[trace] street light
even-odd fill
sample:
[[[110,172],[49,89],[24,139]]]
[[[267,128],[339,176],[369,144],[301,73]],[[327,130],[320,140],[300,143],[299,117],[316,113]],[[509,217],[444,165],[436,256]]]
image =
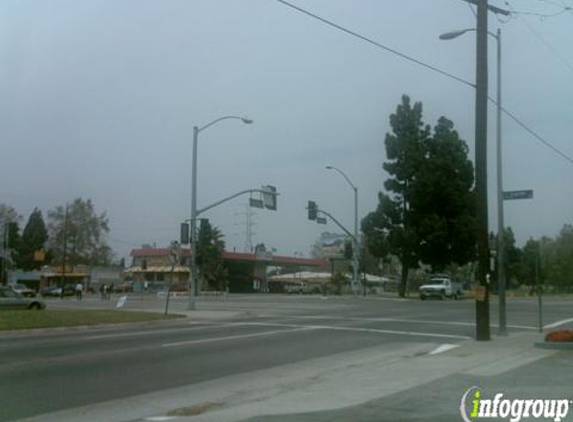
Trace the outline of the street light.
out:
[[[254,121],[245,117],[233,116],[229,116],[224,116],[214,120],[202,127],[194,126],[193,131],[192,169],[192,185],[191,208],[191,219],[190,223],[191,228],[190,239],[190,269],[189,292],[189,298],[188,309],[191,310],[195,309],[195,298],[197,294],[197,277],[196,254],[196,240],[197,194],[197,150],[198,136],[200,132],[212,126],[221,121],[229,119],[235,119],[240,120],[246,124],[252,124]]]
[[[498,226],[497,252],[498,262],[498,284],[499,306],[499,335],[507,335],[506,314],[506,284],[504,270],[504,223],[503,190],[502,156],[501,115],[501,103],[502,99],[501,76],[501,31],[498,27],[497,33],[487,32],[488,34],[496,39],[497,47],[497,121],[496,133],[497,171],[497,192]],[[467,32],[476,31],[475,27],[466,29],[453,31],[442,34],[439,38],[443,40],[450,40],[459,37]]]
[[[342,170],[330,165],[325,168],[329,170],[334,170],[341,174],[354,191],[354,209],[355,213],[354,220],[354,231],[353,254],[353,277],[354,291],[358,286],[359,282],[358,273],[359,242],[358,237],[358,189],[352,182],[346,174]]]

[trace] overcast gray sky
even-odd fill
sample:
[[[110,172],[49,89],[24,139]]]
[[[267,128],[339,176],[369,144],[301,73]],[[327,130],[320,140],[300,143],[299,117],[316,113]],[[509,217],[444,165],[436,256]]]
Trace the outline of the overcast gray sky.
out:
[[[198,195],[200,207],[243,189],[275,184],[280,192],[278,212],[257,210],[254,240],[291,256],[296,250],[306,253],[322,231],[339,231],[334,225],[320,226],[306,219],[306,200],[313,199],[351,228],[353,220],[353,192],[340,175],[323,168],[330,164],[343,169],[358,187],[360,217],[375,209],[386,175],[381,166],[385,159],[384,136],[389,129],[389,118],[404,93],[424,105],[424,121],[433,126],[442,114],[452,120],[474,154],[474,89],[430,71],[302,15],[273,0],[87,0],[5,1],[0,2],[0,202],[15,207],[26,219],[36,205],[44,212],[76,197],[92,198],[98,211],[107,211],[111,224],[110,243],[120,257],[144,242],[162,246],[177,238],[179,223],[190,214],[192,128],[229,113],[254,118],[253,126],[229,119],[200,133]],[[573,156],[570,124],[573,120],[573,11],[549,18],[521,14],[503,22],[490,14],[490,31],[503,30],[504,106],[567,155]],[[469,33],[451,42],[437,39],[442,32],[476,26],[471,8],[461,0],[291,0],[295,4],[411,56],[473,82],[475,67],[475,34]],[[535,189],[534,200],[506,202],[506,224],[513,227],[520,245],[529,237],[555,236],[564,223],[573,223],[573,165],[544,146],[509,119],[503,119],[505,189]],[[228,249],[243,249],[245,197],[208,212],[209,219],[225,233]],[[508,3],[517,11],[552,14],[573,5],[573,0],[512,0]],[[495,109],[490,105],[489,155],[490,227],[495,227]],[[490,44],[490,94],[495,95],[495,43]],[[505,1],[491,0],[490,4],[508,8]]]

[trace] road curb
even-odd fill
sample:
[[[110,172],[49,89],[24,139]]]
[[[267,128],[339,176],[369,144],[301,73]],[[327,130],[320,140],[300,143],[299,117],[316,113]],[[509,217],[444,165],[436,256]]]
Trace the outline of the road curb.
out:
[[[558,350],[573,351],[573,342],[554,342],[542,341],[540,342],[535,342],[534,345],[537,348],[545,349]]]

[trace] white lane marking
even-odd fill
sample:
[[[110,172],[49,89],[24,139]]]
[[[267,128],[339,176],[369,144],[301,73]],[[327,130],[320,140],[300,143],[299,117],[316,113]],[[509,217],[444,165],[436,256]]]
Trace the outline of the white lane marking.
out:
[[[434,355],[448,351],[455,348],[459,347],[459,345],[447,344],[443,344],[429,353],[429,355]]]
[[[558,321],[548,325],[546,325],[543,327],[544,329],[555,328],[568,323],[573,322],[573,318],[569,318],[564,320]]]
[[[93,340],[106,339],[128,337],[134,337],[150,335],[156,335],[180,332],[195,331],[204,329],[217,328],[222,328],[231,326],[236,325],[235,323],[215,324],[210,323],[204,326],[196,327],[185,327],[173,329],[152,331],[140,331],[123,333],[107,334],[88,336],[82,338],[85,340]]]
[[[463,326],[475,326],[476,322],[460,322],[446,321],[424,320],[397,319],[393,319],[393,321],[400,322],[408,322],[426,324],[446,325]],[[536,330],[539,328],[529,326],[513,325],[508,325],[507,328],[514,328],[532,330]],[[497,327],[499,325],[491,324],[492,327]]]
[[[277,334],[294,332],[299,331],[307,331],[317,329],[313,327],[303,326],[299,326],[298,328],[282,330],[278,330],[255,333],[240,335],[228,336],[203,339],[168,343],[162,344],[162,347],[174,347],[197,344],[207,343],[221,341],[240,339],[251,338],[255,337],[272,335]],[[242,325],[240,324],[234,324],[237,325]]]
[[[467,340],[472,339],[471,337],[467,336],[449,334],[421,332],[405,331],[369,328],[353,327],[330,326],[326,325],[304,325],[288,324],[264,322],[255,322],[251,323],[241,323],[245,325],[273,326],[292,327],[292,328],[299,327],[307,327],[311,329],[317,329],[330,330],[343,331],[364,332],[382,334],[384,334],[427,337],[456,339]]]
[[[388,318],[375,318],[355,317],[310,315],[306,316],[304,315],[294,316],[285,316],[284,318],[291,319],[335,319],[353,321],[376,322],[401,322],[412,323],[429,324],[442,325],[465,326],[475,326],[475,322],[460,322],[446,321],[424,320],[417,320],[386,317]],[[530,330],[538,330],[538,327],[515,325],[508,325],[507,328],[512,328]],[[499,325],[491,324],[492,327],[497,327]],[[569,323],[569,320],[565,321]]]
[[[143,420],[150,421],[166,421],[170,420],[177,419],[177,417],[171,416],[157,416],[153,417],[148,417]]]

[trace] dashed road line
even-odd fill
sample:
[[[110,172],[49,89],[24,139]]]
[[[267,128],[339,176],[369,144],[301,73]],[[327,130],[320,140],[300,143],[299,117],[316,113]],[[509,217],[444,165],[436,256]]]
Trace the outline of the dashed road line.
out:
[[[223,328],[236,325],[235,323],[225,323],[219,324],[209,323],[203,326],[193,327],[185,327],[173,329],[153,330],[140,331],[108,334],[86,336],[82,338],[85,340],[94,340],[107,339],[127,337],[140,337],[150,335],[157,335],[173,333],[180,332],[195,331],[207,329],[218,328]]]
[[[326,325],[305,325],[289,324],[265,322],[254,322],[250,323],[246,322],[243,325],[262,326],[291,327],[291,328],[304,327],[311,329],[332,330],[339,331],[362,332],[381,334],[400,335],[406,336],[421,337],[444,338],[466,340],[472,339],[468,336],[458,335],[438,333],[392,330],[371,328],[353,327],[332,326]]]
[[[194,340],[184,341],[169,343],[162,344],[162,347],[175,347],[191,345],[196,344],[201,344],[215,342],[249,338],[266,336],[284,333],[289,333],[299,331],[307,331],[316,329],[317,328],[306,326],[299,326],[298,328],[279,330],[270,331],[255,333],[240,335],[228,336]],[[245,324],[234,324],[237,325],[247,325]]]

